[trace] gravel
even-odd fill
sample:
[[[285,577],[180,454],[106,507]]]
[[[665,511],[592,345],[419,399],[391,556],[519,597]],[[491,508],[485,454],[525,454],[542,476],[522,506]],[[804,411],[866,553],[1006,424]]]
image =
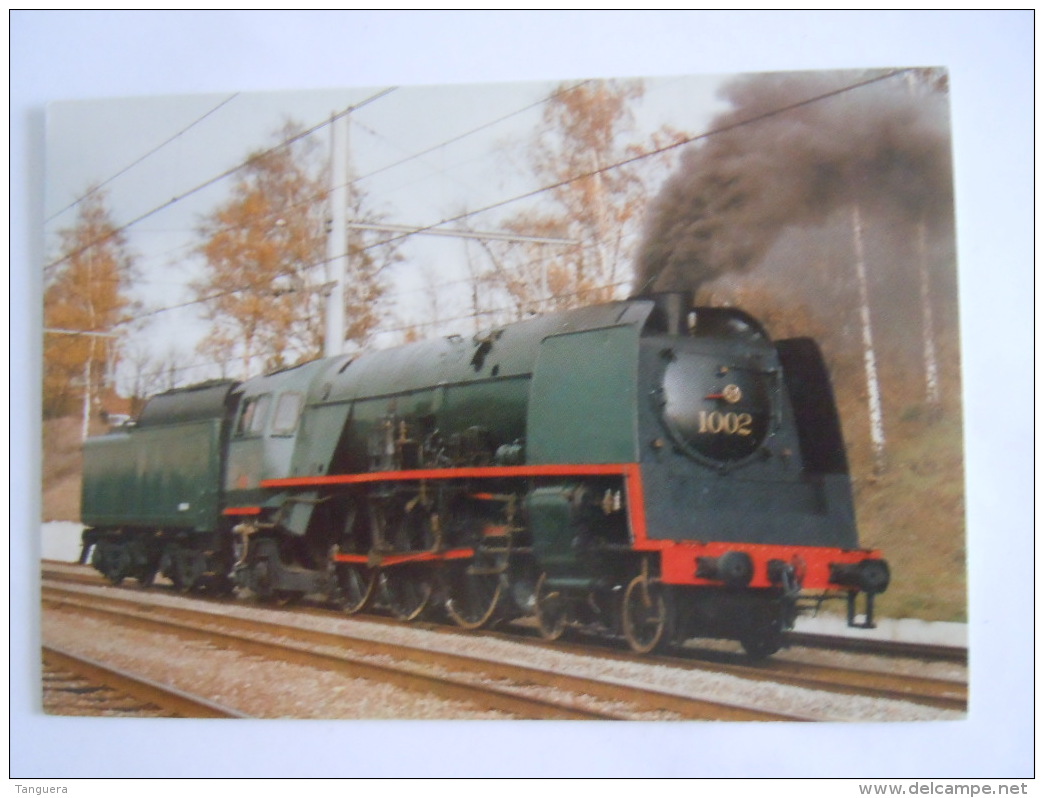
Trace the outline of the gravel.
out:
[[[45,640],[198,693],[262,718],[407,718],[411,719],[506,718],[503,713],[478,711],[468,705],[424,696],[371,681],[311,668],[267,661],[164,634],[127,629],[63,610],[45,609],[42,628]],[[303,628],[498,660],[697,698],[783,712],[819,720],[872,721],[918,721],[963,719],[965,714],[886,699],[843,695],[701,671],[682,670],[658,665],[612,661],[598,657],[546,650],[521,642],[493,639],[477,635],[448,635],[406,625],[389,625],[360,619],[272,610],[244,604],[209,604],[208,609],[217,614],[285,623],[290,616]],[[193,600],[155,590],[135,596],[161,606],[199,606]],[[112,588],[73,587],[88,592],[115,592]],[[879,668],[894,670],[896,661],[876,663]],[[960,678],[953,666],[946,666],[950,678]],[[919,665],[911,665],[919,675],[930,675]],[[859,655],[860,662],[877,659]],[[836,665],[839,655],[829,655]]]

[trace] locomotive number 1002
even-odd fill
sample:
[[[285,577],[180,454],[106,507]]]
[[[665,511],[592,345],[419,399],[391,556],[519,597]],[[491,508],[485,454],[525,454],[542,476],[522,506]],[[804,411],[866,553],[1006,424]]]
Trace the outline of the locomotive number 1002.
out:
[[[704,411],[699,412],[699,434],[722,434],[744,436],[749,436],[752,432],[753,416],[749,413],[710,411]]]

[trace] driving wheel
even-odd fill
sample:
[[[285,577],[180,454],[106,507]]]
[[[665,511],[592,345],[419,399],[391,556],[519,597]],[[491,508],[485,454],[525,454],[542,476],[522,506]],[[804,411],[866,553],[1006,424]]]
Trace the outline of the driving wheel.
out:
[[[427,570],[406,565],[402,565],[382,570],[380,578],[382,590],[386,603],[395,617],[403,621],[412,621],[421,618],[432,603],[434,592]]]
[[[367,607],[375,591],[377,580],[376,571],[363,564],[353,563],[336,563],[336,576],[339,589],[338,604],[341,610],[350,615],[358,613]]]
[[[477,570],[475,564],[465,563],[450,566],[447,579],[449,597],[446,603],[446,610],[451,619],[462,628],[472,630],[481,628],[491,624],[496,619],[496,615],[504,590],[499,572],[485,573]]]

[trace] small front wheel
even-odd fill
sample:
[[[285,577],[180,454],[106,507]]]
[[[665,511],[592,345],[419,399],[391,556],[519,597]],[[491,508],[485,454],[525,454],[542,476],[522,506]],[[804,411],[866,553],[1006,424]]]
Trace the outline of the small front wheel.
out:
[[[565,629],[568,612],[567,605],[560,592],[550,589],[547,584],[547,574],[543,573],[538,580],[535,591],[536,615],[540,632],[544,639],[550,641],[556,640],[561,637]]]
[[[782,636],[770,633],[762,636],[752,636],[744,637],[740,642],[749,657],[754,660],[761,660],[766,659],[779,651],[782,647]]]
[[[635,577],[629,584],[624,594],[622,612],[622,626],[625,637],[632,650],[640,654],[650,653],[663,642],[668,625],[668,608],[662,584],[658,581],[650,580],[644,574]]]

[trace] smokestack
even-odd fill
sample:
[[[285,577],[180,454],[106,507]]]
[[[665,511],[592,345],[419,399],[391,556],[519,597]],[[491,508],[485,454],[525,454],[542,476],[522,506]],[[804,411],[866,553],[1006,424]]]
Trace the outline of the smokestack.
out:
[[[693,306],[693,296],[691,292],[683,291],[676,291],[638,295],[631,298],[650,300],[654,301],[654,308],[646,324],[647,330],[674,335],[686,335],[688,331],[688,314]]]

